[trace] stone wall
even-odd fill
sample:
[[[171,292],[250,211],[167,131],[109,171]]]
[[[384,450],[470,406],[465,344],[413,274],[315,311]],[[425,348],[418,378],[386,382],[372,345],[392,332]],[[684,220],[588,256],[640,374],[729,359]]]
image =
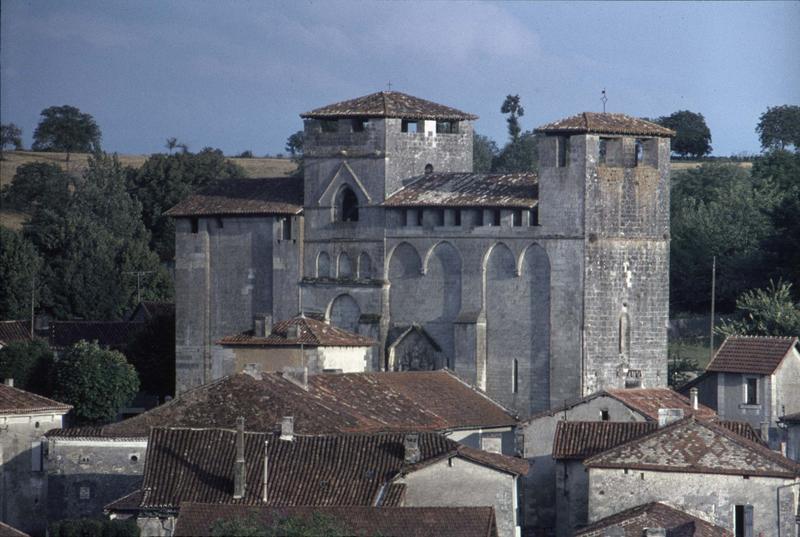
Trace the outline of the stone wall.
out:
[[[577,528],[586,524],[588,516],[588,473],[580,460],[558,460],[556,464],[556,492],[555,499],[557,516],[556,537],[571,537]]]

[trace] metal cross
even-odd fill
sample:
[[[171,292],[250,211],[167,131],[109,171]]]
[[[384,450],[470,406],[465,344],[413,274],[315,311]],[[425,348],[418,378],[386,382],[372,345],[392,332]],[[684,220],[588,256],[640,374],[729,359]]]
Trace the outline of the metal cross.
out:
[[[603,104],[603,113],[606,113],[606,104],[607,100],[606,89],[604,88],[601,93],[602,95],[601,100]]]
[[[390,80],[387,84],[387,87],[389,91],[391,91],[392,85],[391,81]]]

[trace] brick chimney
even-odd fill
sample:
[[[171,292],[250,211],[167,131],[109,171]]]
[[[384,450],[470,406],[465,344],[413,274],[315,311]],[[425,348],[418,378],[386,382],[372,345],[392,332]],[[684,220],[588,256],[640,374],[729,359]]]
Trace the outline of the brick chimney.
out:
[[[236,421],[237,428],[235,445],[236,451],[236,459],[234,465],[234,486],[233,499],[239,499],[244,498],[246,486],[245,475],[246,477],[246,470],[244,452],[244,417],[239,417]]]
[[[10,378],[5,378],[4,383],[5,385],[10,387],[14,387],[14,379],[9,377]]]
[[[699,392],[698,388],[694,387],[693,387],[689,390],[690,396],[691,406],[693,410],[698,410],[699,408],[699,403],[698,396]]]
[[[407,464],[414,464],[419,462],[421,455],[419,445],[419,438],[418,434],[406,434],[404,437],[404,462]]]
[[[292,416],[284,416],[281,421],[281,429],[280,440],[289,441],[293,441],[293,430],[294,420]]]

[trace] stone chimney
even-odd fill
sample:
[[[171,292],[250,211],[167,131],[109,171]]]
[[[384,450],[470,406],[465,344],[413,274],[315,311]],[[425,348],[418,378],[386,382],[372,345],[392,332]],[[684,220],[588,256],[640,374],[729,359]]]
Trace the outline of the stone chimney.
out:
[[[268,314],[257,314],[253,316],[253,333],[254,337],[265,338],[271,334],[272,330],[272,315]]]
[[[289,441],[293,441],[293,430],[294,420],[292,416],[284,416],[281,421],[281,429],[280,440]]]
[[[699,403],[698,396],[699,392],[698,388],[694,387],[693,387],[689,390],[690,396],[691,406],[693,410],[698,410],[699,408]]]
[[[239,499],[244,498],[246,486],[246,470],[244,452],[244,417],[239,417],[236,421],[237,428],[235,445],[236,451],[236,459],[234,465],[234,486],[233,499]]]
[[[665,528],[655,527],[657,528],[644,528],[644,537],[666,537],[667,533]]]
[[[10,378],[5,378],[4,383],[5,385],[10,387],[14,387],[14,379],[9,377]]]
[[[672,423],[680,420],[684,418],[684,413],[683,409],[679,408],[659,408],[658,413],[658,421],[659,427],[663,427]]]
[[[308,367],[284,367],[281,375],[287,380],[307,391],[308,391]]]
[[[407,464],[414,464],[420,461],[420,457],[419,438],[418,434],[406,434],[404,437],[404,462]]]

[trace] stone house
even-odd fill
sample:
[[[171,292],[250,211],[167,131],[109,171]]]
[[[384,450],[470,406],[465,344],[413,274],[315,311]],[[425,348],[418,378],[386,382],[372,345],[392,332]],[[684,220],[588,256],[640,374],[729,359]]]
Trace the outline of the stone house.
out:
[[[238,419],[236,431],[228,429],[153,429],[150,435],[143,482],[138,494],[129,495],[107,507],[111,516],[134,516],[145,536],[172,535],[181,503],[202,500],[209,503],[256,505],[268,507],[321,506],[427,507],[494,507],[499,536],[512,537],[519,534],[517,514],[517,480],[528,471],[524,460],[467,447],[435,433],[381,433],[305,436],[294,433],[291,419],[283,420],[281,431],[274,433],[244,433],[244,419]]]
[[[321,515],[332,522],[339,531],[329,537],[369,536],[440,537],[498,537],[494,509],[490,507],[389,507],[357,506],[338,507],[333,506],[293,507],[272,508],[268,507],[230,504],[181,503],[173,537],[192,537],[211,534],[214,521],[221,519],[229,520],[254,518],[268,525],[287,518],[306,521],[315,515]]]
[[[731,537],[735,537],[731,531],[708,521],[661,502],[652,502],[628,509],[597,521],[591,525],[583,527],[575,533],[575,537]]]
[[[797,347],[798,337],[729,336],[723,343],[701,376],[680,389],[685,394],[693,387],[698,389],[700,402],[716,410],[722,419],[746,421],[760,430],[772,449],[779,449],[784,437],[778,423],[781,416],[800,412],[800,354]]]
[[[235,372],[235,360],[218,342],[226,336],[250,329],[254,316],[271,315],[273,319],[320,316],[333,325],[378,341],[370,363],[372,371],[448,368],[524,417],[605,388],[665,386],[669,231],[669,177],[670,129],[620,114],[584,113],[540,127],[539,173],[472,174],[473,114],[391,90],[340,102],[304,113],[304,177],[224,181],[184,200],[167,212],[176,224],[176,392],[180,392]]]
[[[800,412],[781,417],[779,425],[785,432],[786,444],[786,456],[791,459],[797,462],[800,462]]]
[[[54,520],[66,516],[97,516],[104,506],[139,487],[142,479],[150,430],[154,427],[229,427],[240,416],[246,416],[249,430],[271,432],[285,415],[294,417],[294,429],[299,434],[337,434],[379,432],[436,432],[467,446],[514,455],[516,416],[447,370],[421,372],[394,372],[297,375],[270,373],[233,375],[183,393],[171,401],[134,417],[101,427],[83,427],[51,431],[47,436],[48,515]]]
[[[13,387],[13,379],[5,379],[5,383],[0,386],[0,521],[34,535],[44,535],[46,529],[45,518],[45,506],[47,481],[43,465],[43,436],[47,431],[61,428],[64,416],[72,407],[68,405]]]
[[[371,370],[372,349],[377,343],[370,338],[353,333],[321,321],[300,315],[292,319],[279,322],[273,326],[268,315],[256,320],[253,330],[244,333],[224,337],[217,343],[233,355],[231,359],[235,365],[235,370],[239,372],[254,366],[264,372],[275,372],[282,371],[286,368],[306,368],[310,374],[329,372],[363,372]]]
[[[697,415],[705,420],[716,416],[713,410],[687,398],[668,388],[643,388],[623,390],[605,390],[571,401],[547,411],[536,414],[520,424],[518,429],[519,443],[524,456],[531,464],[531,470],[525,481],[522,503],[526,527],[543,531],[552,531],[556,525],[556,463],[552,453],[557,425],[562,421],[659,422],[659,409],[679,409],[685,415]]]
[[[588,516],[590,524],[619,512],[653,501],[669,502],[681,506],[682,510],[702,517],[739,535],[796,537],[798,530],[796,519],[800,492],[800,466],[763,445],[754,442],[715,423],[689,417],[587,459],[584,463],[589,472],[589,503]]]

